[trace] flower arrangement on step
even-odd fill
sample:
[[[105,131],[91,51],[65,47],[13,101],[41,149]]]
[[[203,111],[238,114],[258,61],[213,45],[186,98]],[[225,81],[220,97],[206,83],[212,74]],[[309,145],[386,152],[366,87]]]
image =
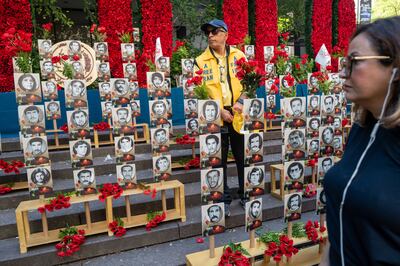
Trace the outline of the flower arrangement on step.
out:
[[[71,195],[75,194],[75,192],[70,192],[66,193],[62,193],[58,194],[55,198],[51,198],[47,200],[47,204],[37,209],[39,213],[43,213],[47,211],[49,212],[53,212],[54,210],[58,210],[65,209],[69,208],[71,205],[70,203]]]
[[[230,265],[243,266],[250,266],[250,260],[245,256],[250,256],[250,255],[247,250],[243,248],[241,244],[236,244],[231,242],[226,246],[225,246],[223,250],[223,254],[220,259],[218,266],[226,266]]]
[[[166,219],[166,213],[164,212],[159,211],[157,212],[149,212],[147,215],[147,219],[148,223],[146,225],[146,231],[151,231],[151,229],[157,227],[160,223]]]
[[[106,183],[101,186],[99,190],[100,193],[99,198],[100,201],[104,201],[107,197],[111,196],[114,198],[112,199],[117,199],[122,195],[123,191],[122,187],[117,183],[114,184],[110,183]]]
[[[57,255],[60,257],[65,257],[73,255],[75,253],[80,250],[80,246],[85,242],[85,231],[83,230],[79,230],[75,227],[71,227],[67,226],[64,230],[60,230],[59,237],[61,239],[59,243],[55,245],[56,249],[58,250]]]
[[[111,232],[113,232],[114,236],[119,237],[121,237],[126,234],[126,230],[124,227],[124,223],[120,217],[115,217],[115,218],[108,226]]]
[[[12,173],[19,174],[20,172],[20,170],[18,169],[25,167],[25,164],[22,162],[18,160],[12,160],[11,163],[9,163],[1,159],[0,162],[0,170],[3,170],[5,174],[6,173]]]
[[[315,243],[323,242],[324,241],[323,237],[318,233],[323,233],[326,231],[326,227],[323,225],[320,226],[319,222],[317,221],[312,222],[311,220],[308,220],[304,226],[307,236],[307,238]]]

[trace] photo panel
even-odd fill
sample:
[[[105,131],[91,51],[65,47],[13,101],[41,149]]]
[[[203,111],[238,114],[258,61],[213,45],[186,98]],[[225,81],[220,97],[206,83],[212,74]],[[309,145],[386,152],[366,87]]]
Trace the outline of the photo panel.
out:
[[[122,136],[120,137],[115,137],[115,151],[116,159],[117,163],[128,162],[134,161],[135,157],[135,144],[134,137],[132,136]]]
[[[102,118],[103,117],[105,119],[111,119],[112,117],[112,110],[114,106],[112,101],[101,101]]]
[[[319,156],[320,150],[320,146],[319,139],[317,138],[313,138],[311,139],[307,139],[307,149],[308,159],[310,160],[315,158]]]
[[[135,48],[134,43],[121,43],[121,50],[122,58],[123,62],[131,62],[135,60]]]
[[[181,62],[182,74],[187,76],[189,77],[193,76],[194,68],[194,59],[190,59],[186,58],[187,59],[181,59]]]
[[[209,133],[216,133],[220,132],[221,119],[220,114],[220,104],[219,100],[198,100],[199,123],[199,132],[200,134]]]
[[[244,120],[241,131],[246,132],[256,130],[263,130],[264,128],[264,98],[256,98],[254,99],[244,99],[243,110],[243,114]]]
[[[341,115],[342,113],[342,107],[346,106],[346,100],[344,94],[345,93],[336,93],[338,94],[333,94],[335,98],[334,99],[334,104],[335,108],[334,112],[336,116]]]
[[[45,195],[53,192],[53,185],[51,168],[48,164],[48,166],[41,166],[33,168],[28,168],[26,169],[27,173],[28,181],[29,192],[31,197],[36,197],[40,195]]]
[[[246,55],[247,60],[254,60],[255,58],[255,46],[253,45],[245,45],[244,47],[245,53],[245,57]]]
[[[264,164],[259,166],[253,166],[245,167],[244,170],[244,198],[259,196],[263,195],[265,190],[265,168]]]
[[[112,113],[113,129],[115,134],[131,134],[133,130],[132,123],[132,111],[129,105],[126,107],[113,107],[112,109]]]
[[[221,152],[221,135],[222,134],[219,133],[215,134],[207,134],[201,135],[199,136],[200,148],[200,168],[214,167],[220,165],[222,161]]]
[[[136,63],[123,63],[123,69],[124,77],[128,79],[129,81],[133,81],[137,80],[137,68]]]
[[[342,88],[344,80],[340,78],[339,73],[329,73],[329,81],[331,81],[331,87],[330,89],[331,93],[338,94],[342,92]]]
[[[160,125],[165,124],[168,122],[168,104],[165,98],[161,100],[160,99],[158,100],[150,100],[149,103],[150,123],[150,127],[155,127]]]
[[[38,39],[38,48],[39,56],[42,58],[47,58],[51,57],[52,40],[48,39]]]
[[[167,128],[152,128],[150,129],[151,135],[152,153],[155,154],[164,153],[168,153],[169,151],[169,129]]]
[[[131,189],[136,188],[137,184],[136,167],[134,163],[127,163],[129,164],[116,165],[117,181],[119,185],[125,189]]]
[[[295,82],[293,82],[293,86],[290,86],[291,84],[286,77],[286,75],[281,75],[279,76],[280,86],[280,90],[286,90],[286,91],[290,90],[294,90],[296,89],[295,84],[296,86]]]
[[[244,134],[244,145],[245,155],[244,153],[245,159],[245,164],[253,164],[258,163],[263,161],[263,135],[262,131],[257,133],[248,133]]]
[[[294,46],[288,45],[287,44],[284,48],[284,50],[289,57],[292,56],[294,56]]]
[[[220,202],[222,203],[214,203],[206,205],[201,206],[202,218],[202,236],[205,237],[207,236],[219,234],[224,232],[225,230],[225,222],[224,203]]]
[[[272,58],[274,55],[274,48],[276,47],[272,46],[264,46],[263,48],[264,54],[264,58],[265,62],[269,62]]]
[[[343,136],[341,135],[335,135],[333,141],[334,155],[338,157],[342,157],[343,153]]]
[[[45,81],[42,81],[41,84],[42,92],[44,100],[57,100],[58,98],[58,91],[57,84],[55,80],[49,80]]]
[[[61,118],[60,102],[58,101],[52,101],[48,102],[45,102],[46,119],[49,120],[56,120]]]
[[[165,94],[164,92],[165,97],[167,97],[171,96],[171,78],[169,77],[165,77],[164,82]]]
[[[185,119],[186,130],[186,134],[190,135],[192,137],[198,136],[199,134],[199,122],[197,118],[192,118],[188,119]]]
[[[285,129],[284,132],[284,144],[286,153],[285,156],[285,161],[292,160],[304,160],[306,155],[306,146],[305,129]]]
[[[194,93],[195,85],[193,84],[191,84],[187,82],[188,80],[188,78],[184,77],[182,77],[182,81],[181,85],[183,88],[184,97],[185,99],[196,98],[195,91]]]
[[[146,75],[148,94],[149,97],[165,97],[166,88],[165,87],[165,77],[163,72],[147,72]]]
[[[85,138],[90,136],[89,119],[89,113],[87,108],[80,108],[73,111],[67,111],[68,130],[69,130],[70,137],[73,139],[81,138]]]
[[[139,43],[140,41],[140,29],[138,28],[133,28],[133,39],[134,43]]]
[[[321,118],[319,117],[307,117],[307,137],[310,138],[318,138],[319,136],[319,129],[321,125]]]
[[[129,89],[131,94],[131,98],[134,99],[139,99],[139,85],[138,81],[130,81],[129,84]]]
[[[269,78],[265,80],[265,87],[266,95],[275,95],[275,91],[270,90],[273,88],[276,88],[277,90],[277,88],[275,84],[275,79],[273,78]]]
[[[45,118],[44,107],[41,105],[21,105],[19,106],[18,107],[18,112],[20,128],[23,135],[25,136],[29,134],[37,134],[44,133],[45,131]]]
[[[215,168],[211,169],[201,169],[201,203],[206,204],[213,202],[221,201],[223,197],[224,191],[224,185],[223,168]]]
[[[102,62],[107,61],[109,60],[108,43],[106,42],[96,42],[94,43],[94,47],[96,58],[96,59],[102,61]]]
[[[101,81],[109,81],[111,77],[110,66],[109,62],[106,62],[96,61],[96,67],[98,76],[98,80]]]
[[[99,82],[98,88],[99,86],[100,99],[104,101],[105,100],[111,100],[113,97],[113,93],[111,85],[112,84],[108,81],[104,82]]]
[[[80,41],[76,40],[70,40],[68,44],[68,54],[71,56],[76,55],[80,55],[81,53],[81,46],[82,46]]]
[[[184,108],[185,118],[187,119],[194,118],[198,118],[198,100],[196,99],[184,99]]]
[[[163,57],[159,57],[155,63],[156,67],[156,71],[159,72],[163,72],[167,78],[168,77],[170,76],[170,59],[169,57],[161,56]]]
[[[170,99],[165,99],[167,104],[167,118],[170,119],[172,118],[172,113],[173,115],[172,108],[172,100]]]
[[[266,95],[267,102],[266,103],[267,106],[266,106],[269,111],[271,111],[276,108],[276,95]]]
[[[140,100],[131,100],[130,104],[132,112],[132,116],[134,117],[138,117],[141,116],[141,111]]]
[[[65,80],[64,83],[65,98],[66,108],[84,108],[88,106],[87,95],[87,90],[85,80],[72,79],[74,80]]]
[[[333,116],[335,113],[335,96],[333,95],[322,95],[321,98],[321,114],[323,117],[328,115]]]
[[[287,61],[284,66],[285,68],[285,75],[290,74],[292,74],[293,67],[291,62]],[[295,86],[294,87],[295,89]]]
[[[295,221],[301,219],[302,199],[302,193],[292,193],[290,194],[286,194],[284,198],[284,221],[287,222]]]
[[[110,79],[112,91],[113,101],[114,101],[116,105],[124,105],[129,104],[131,96],[128,79],[117,78],[113,78],[111,79]]]
[[[315,74],[311,73],[308,73],[307,85],[308,89],[308,95],[312,95],[316,94],[320,92],[320,87],[318,78]]]
[[[23,150],[25,162],[26,167],[35,166],[41,165],[50,163],[49,162],[49,158],[47,138],[46,136],[37,136],[35,137],[23,138]]]
[[[73,75],[74,79],[84,79],[85,64],[83,59],[82,59],[75,61],[71,61],[72,68],[73,72]]]
[[[167,128],[169,129],[170,137],[170,138],[173,137],[173,126],[172,119],[170,119],[166,121],[166,123],[161,124],[160,127],[163,128]]]
[[[302,191],[304,183],[305,169],[305,161],[292,161],[290,162],[284,162],[284,164],[285,190],[293,191],[292,190],[298,191]]]
[[[93,160],[91,144],[91,140],[89,139],[83,139],[81,140],[69,141],[70,155],[72,166],[74,168],[85,167],[93,165]]]
[[[306,98],[304,97],[292,97],[288,98],[284,98],[283,101],[283,106],[284,116],[286,120],[286,126],[292,128],[305,128],[306,126]]]
[[[43,59],[45,60],[40,60],[40,65],[41,75],[42,79],[51,79],[55,78],[55,69],[51,60],[52,59]]]
[[[172,173],[172,166],[171,155],[167,154],[163,154],[165,155],[155,156],[153,158],[153,173],[155,182],[164,181],[166,181],[171,177]]]
[[[332,126],[324,126],[319,128],[320,144],[320,156],[329,156],[333,154],[334,150],[333,146],[334,132],[334,127]]]
[[[74,180],[75,190],[78,194],[79,195],[83,195],[96,194],[97,192],[96,185],[96,181],[94,168],[84,168],[86,169],[74,170],[73,169]]]
[[[264,68],[267,77],[272,78],[275,76],[275,65],[272,63],[266,63],[265,66],[265,70]]]
[[[319,117],[321,113],[320,104],[320,95],[309,95],[307,98],[307,108],[308,116],[311,117]]]
[[[40,85],[40,79],[39,74],[35,73],[14,73],[14,81],[16,100],[17,104],[28,104],[40,102],[42,101],[42,98]]]
[[[323,185],[324,177],[325,175],[334,164],[334,157],[332,156],[328,157],[319,157],[318,160],[318,185]]]
[[[325,214],[326,212],[326,198],[324,188],[317,188],[316,205],[316,210],[317,214]]]
[[[245,224],[246,232],[248,232],[252,230],[254,230],[262,226],[262,198],[259,198],[246,202],[245,207]]]

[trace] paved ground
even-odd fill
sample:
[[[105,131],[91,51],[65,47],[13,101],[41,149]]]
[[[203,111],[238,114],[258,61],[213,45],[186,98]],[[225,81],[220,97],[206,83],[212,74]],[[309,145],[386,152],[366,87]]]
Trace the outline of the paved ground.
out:
[[[185,255],[188,254],[204,250],[208,248],[207,237],[204,243],[200,244],[196,243],[196,237],[189,238],[180,240],[156,245],[109,255],[103,256],[69,264],[69,266],[88,265],[99,265],[112,266],[133,265],[138,266],[161,265],[166,266],[181,265],[185,265]],[[218,247],[228,243],[229,241],[236,242],[242,241],[248,239],[248,233],[245,232],[244,227],[238,227],[216,236],[216,246]],[[282,219],[279,219],[266,222],[264,222],[263,227],[264,231],[275,230],[273,231],[281,230],[284,226]],[[313,212],[309,212],[302,215],[302,221],[306,221],[310,219],[317,220],[318,216]]]

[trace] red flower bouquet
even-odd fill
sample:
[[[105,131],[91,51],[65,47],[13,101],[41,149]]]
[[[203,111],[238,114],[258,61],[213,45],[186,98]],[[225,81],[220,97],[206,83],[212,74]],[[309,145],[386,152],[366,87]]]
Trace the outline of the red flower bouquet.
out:
[[[99,124],[94,124],[93,127],[94,130],[101,131],[105,131],[109,129],[110,129],[110,125],[106,122],[102,121],[104,122],[97,123]]]
[[[55,246],[58,251],[57,254],[60,257],[65,257],[70,256],[74,253],[80,250],[80,246],[85,242],[85,231],[83,230],[79,230],[75,227],[67,227],[66,229],[62,230],[60,230],[59,237],[62,240],[57,244]]]
[[[101,194],[99,195],[99,199],[100,201],[104,201],[107,197],[111,196],[115,199],[119,198],[123,192],[123,190],[121,186],[117,183],[116,184],[106,183],[107,184],[103,184],[100,188],[99,191]]]
[[[10,184],[6,184],[4,185],[0,185],[0,195],[3,194],[4,194],[8,193],[12,191],[12,185]]]
[[[197,140],[193,137],[191,137],[187,134],[184,134],[186,135],[176,137],[175,141],[176,141],[177,144],[186,144],[193,145],[196,141]]]
[[[71,206],[70,201],[70,194],[72,193],[65,193],[67,194],[62,194],[56,195],[58,196],[54,198],[49,200],[48,203],[43,206],[38,208],[38,212],[41,213],[43,213],[47,211],[52,212],[55,210],[60,210],[64,208],[65,209],[69,208]]]
[[[151,231],[151,229],[157,227],[159,223],[160,223],[166,219],[166,213],[164,212],[151,212],[147,214],[147,218],[148,222],[146,225],[146,231]]]
[[[107,37],[106,28],[100,26],[100,27],[96,24],[92,24],[92,26],[90,28],[90,33],[93,34],[95,42],[103,42],[105,41]]]
[[[249,266],[251,265],[249,259],[244,255],[250,256],[250,255],[247,250],[243,248],[240,244],[229,243],[228,247],[224,247],[223,255],[222,255],[218,264],[218,266],[226,266],[230,265],[243,266]]]
[[[298,250],[298,249],[293,247],[293,240],[291,240],[285,235],[281,235],[279,238],[279,242],[277,243],[273,242],[269,242],[267,248],[264,253],[265,255],[269,257],[273,257],[274,261],[278,262],[281,261],[283,256],[285,256],[288,258],[292,257],[293,255],[297,254]]]
[[[318,230],[319,228],[319,232],[322,233],[326,231],[326,227],[324,226],[320,226],[318,222],[319,221],[316,221],[312,222],[311,220],[307,221],[307,222],[304,227],[305,228],[308,239],[313,241],[315,243],[321,242],[323,241],[323,237],[319,235],[317,228]]]
[[[14,28],[9,28],[1,37],[1,41],[6,45],[4,50],[7,55],[11,57],[16,57],[16,63],[18,67],[23,73],[27,73],[31,72],[31,68],[32,62],[31,63],[32,40],[32,33],[29,33],[22,30],[17,30]]]
[[[124,224],[121,218],[117,217],[113,222],[109,223],[109,226],[108,226],[111,232],[117,237],[121,237],[126,234],[126,229],[122,226],[124,226]]]
[[[264,84],[265,78],[265,71],[258,67],[258,63],[255,61],[247,61],[244,57],[236,61],[236,69],[237,71],[236,76],[240,81],[243,86],[242,92],[245,93],[248,98],[256,98],[256,89]]]
[[[0,160],[0,170],[3,170],[5,174],[6,173],[12,173],[19,174],[20,172],[20,170],[18,169],[25,167],[25,164],[22,162],[18,160],[14,160],[10,163],[7,162],[3,160]]]

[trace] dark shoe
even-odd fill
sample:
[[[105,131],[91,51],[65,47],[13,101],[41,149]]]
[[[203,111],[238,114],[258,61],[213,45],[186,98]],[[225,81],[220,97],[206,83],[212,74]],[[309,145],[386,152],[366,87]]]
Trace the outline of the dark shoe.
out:
[[[243,209],[245,209],[246,203],[250,200],[246,199],[240,199],[240,201],[239,202]]]
[[[225,217],[230,217],[231,215],[230,209],[230,205],[229,204],[225,204],[224,207]]]

